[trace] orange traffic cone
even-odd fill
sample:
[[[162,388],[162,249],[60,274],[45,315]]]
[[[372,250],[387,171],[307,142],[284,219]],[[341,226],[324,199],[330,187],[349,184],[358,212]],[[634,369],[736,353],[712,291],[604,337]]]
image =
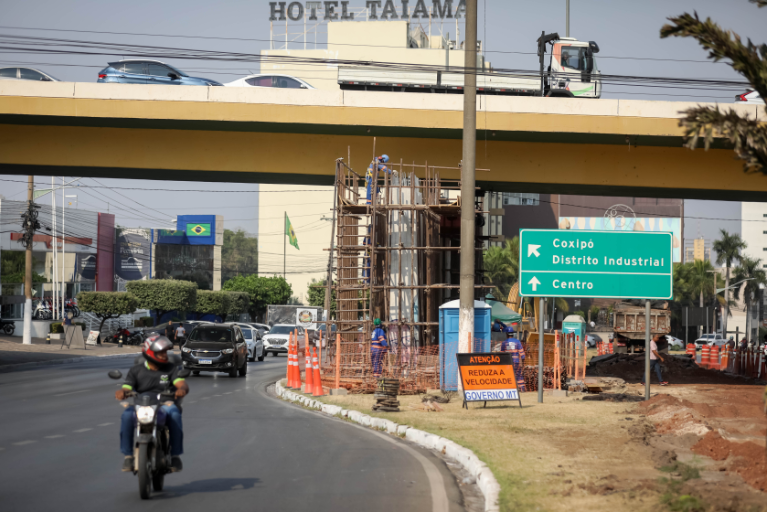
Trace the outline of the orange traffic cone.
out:
[[[319,361],[318,356],[316,350],[313,349],[312,364],[313,383],[314,385],[312,395],[316,397],[324,395],[321,378],[320,372]]]
[[[294,340],[289,341],[289,355],[290,363],[292,371],[291,384],[291,388],[296,389],[300,389],[301,386],[299,373],[298,368],[298,361],[297,346]]]
[[[702,347],[701,352],[701,356],[699,365],[702,367],[706,368],[708,366],[709,362],[710,347],[708,345],[704,344]]]
[[[292,380],[293,376],[292,369],[292,362],[290,345],[289,345],[287,362],[286,383],[286,388],[292,388]]]
[[[719,347],[713,346],[710,351],[710,363],[709,368],[715,370],[720,370],[720,362]]]
[[[307,394],[313,393],[314,382],[313,377],[313,370],[312,357],[310,353],[308,346],[305,351],[305,381],[304,379],[305,384],[303,392]]]

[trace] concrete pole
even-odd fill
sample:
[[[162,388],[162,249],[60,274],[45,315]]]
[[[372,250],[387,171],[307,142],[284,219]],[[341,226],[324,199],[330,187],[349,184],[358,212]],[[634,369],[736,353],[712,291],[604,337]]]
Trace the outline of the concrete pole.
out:
[[[650,399],[650,300],[646,300],[645,309],[645,370],[644,374],[645,388],[645,398],[646,400]]]
[[[538,384],[537,388],[538,392],[538,403],[543,403],[543,373],[544,361],[543,357],[544,351],[544,321],[545,301],[545,297],[539,297],[539,343],[538,366]]]
[[[25,253],[25,278],[24,282],[25,296],[24,322],[23,329],[23,344],[31,344],[32,301],[32,258],[33,240],[30,240]],[[31,174],[28,178],[28,212],[31,213],[32,209],[34,185],[34,178]],[[28,233],[33,230],[28,226],[24,226],[24,231]]]
[[[477,45],[477,0],[466,0],[465,45],[464,108],[461,182],[461,228],[460,281],[459,342],[459,353],[470,353],[469,336],[474,332],[475,238],[475,187],[476,145],[476,74],[475,76]],[[459,389],[463,390],[459,377]]]

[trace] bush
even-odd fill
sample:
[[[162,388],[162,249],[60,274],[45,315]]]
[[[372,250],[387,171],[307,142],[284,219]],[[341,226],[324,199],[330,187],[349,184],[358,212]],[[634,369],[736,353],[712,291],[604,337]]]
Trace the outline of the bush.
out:
[[[151,316],[144,316],[139,318],[138,322],[140,327],[153,327],[154,325],[154,318]]]
[[[139,308],[154,310],[158,319],[170,311],[186,312],[195,310],[197,295],[197,284],[188,281],[176,280],[139,280],[126,283],[127,290],[137,298]]]
[[[98,331],[102,331],[105,321],[111,318],[116,318],[121,315],[133,313],[138,306],[138,302],[135,296],[128,292],[80,292],[77,296],[78,306],[82,311],[91,313],[100,318],[101,322]]]
[[[197,292],[197,303],[194,311],[198,314],[214,314],[222,317],[226,316],[230,307],[231,295],[226,291],[213,291],[201,290]]]
[[[63,325],[62,322],[57,322],[50,325],[50,333],[54,334],[59,333],[64,333]],[[86,324],[83,322],[75,322],[72,324],[80,326],[82,331],[86,331]]]

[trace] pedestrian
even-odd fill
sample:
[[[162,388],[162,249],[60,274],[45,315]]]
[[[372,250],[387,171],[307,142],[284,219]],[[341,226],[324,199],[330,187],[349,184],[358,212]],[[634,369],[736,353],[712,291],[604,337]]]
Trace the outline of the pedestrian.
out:
[[[175,336],[175,331],[173,327],[172,322],[169,321],[165,329],[165,337],[169,339],[171,341],[175,341],[176,337]]]
[[[385,354],[387,353],[388,345],[385,331],[381,328],[381,320],[377,317],[374,321],[374,329],[371,338],[371,359],[374,377],[380,377],[382,373],[383,361]]]
[[[65,316],[63,321],[63,325],[67,326],[71,326],[72,324],[72,320],[73,314],[70,312],[68,312]]]
[[[185,336],[186,334],[185,329],[182,322],[178,324],[180,325],[176,328],[175,333],[175,339],[178,344],[180,349],[183,345],[185,340]]]
[[[385,165],[383,165],[389,161],[388,155],[384,154],[375,158],[368,167],[366,173],[366,204],[370,205],[373,196],[379,192],[379,188],[376,186],[377,176],[375,171],[380,171],[390,173],[389,168]]]
[[[504,332],[506,325],[498,319],[495,319],[492,326],[492,331],[495,332]]]
[[[518,391],[521,392],[525,392],[526,390],[525,382],[523,372],[523,365],[525,357],[525,352],[522,343],[514,336],[515,332],[514,328],[510,326],[505,328],[504,330],[507,334],[507,339],[502,342],[501,349],[502,352],[508,352],[512,353],[512,359]]]
[[[747,340],[746,336],[741,340],[740,344],[740,348],[738,348],[742,351],[746,351],[748,343]]]
[[[652,371],[655,369],[658,379],[660,386],[666,386],[669,384],[667,381],[663,381],[661,370],[661,362],[665,361],[658,351],[658,343],[663,335],[655,334],[652,339],[650,344],[651,348],[650,361],[650,370]],[[645,385],[644,381],[640,384]]]

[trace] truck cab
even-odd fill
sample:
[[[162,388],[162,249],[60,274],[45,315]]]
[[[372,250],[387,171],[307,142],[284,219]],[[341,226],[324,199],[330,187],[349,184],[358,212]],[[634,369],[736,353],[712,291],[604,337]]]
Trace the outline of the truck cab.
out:
[[[601,94],[601,86],[600,73],[598,69],[595,54],[599,52],[599,46],[593,41],[585,42],[566,37],[559,37],[552,43],[550,63],[547,76],[546,96],[555,97],[568,97],[599,98]]]

